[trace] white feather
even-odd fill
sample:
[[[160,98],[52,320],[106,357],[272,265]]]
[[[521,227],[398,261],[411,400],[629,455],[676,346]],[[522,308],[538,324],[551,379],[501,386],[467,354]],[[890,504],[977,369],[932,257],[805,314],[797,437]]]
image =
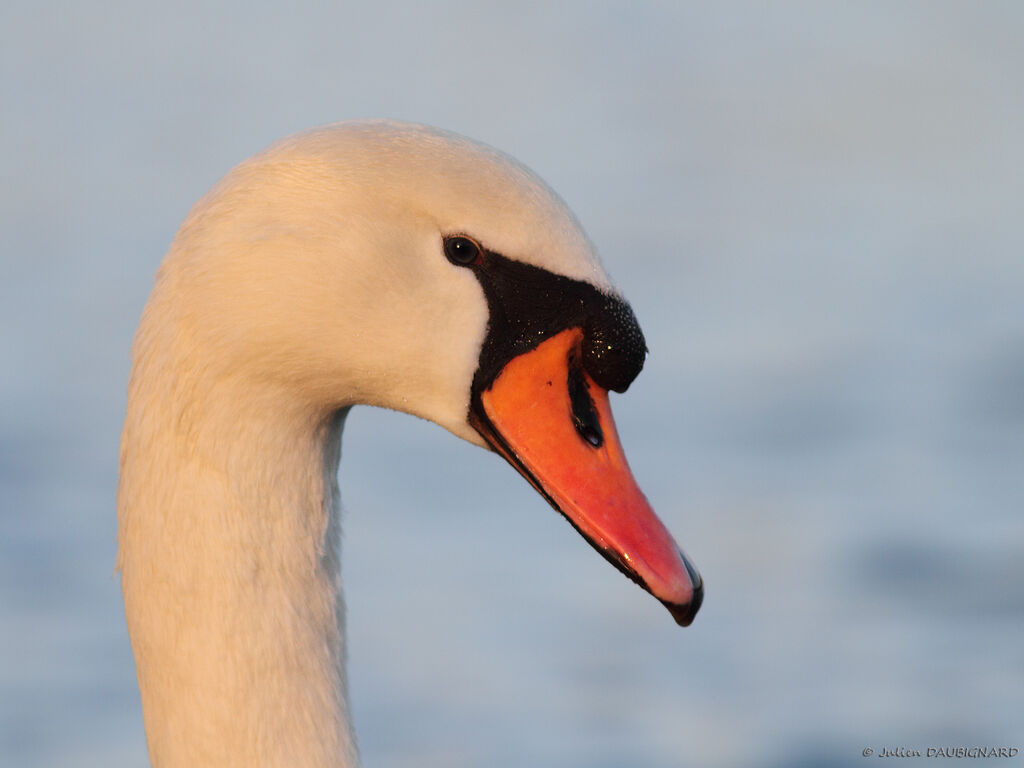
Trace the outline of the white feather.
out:
[[[529,170],[491,148],[424,126],[377,121],[338,124],[290,137],[236,167],[190,211],[160,270],[136,337],[121,453],[118,559],[152,762],[159,768],[358,765],[346,695],[336,476],[344,414],[357,402],[393,408],[432,420],[465,439],[482,444],[466,420],[471,382],[486,329],[487,309],[481,288],[469,271],[449,264],[441,248],[443,234],[467,234],[506,256],[606,288],[609,283],[578,223],[557,196]]]

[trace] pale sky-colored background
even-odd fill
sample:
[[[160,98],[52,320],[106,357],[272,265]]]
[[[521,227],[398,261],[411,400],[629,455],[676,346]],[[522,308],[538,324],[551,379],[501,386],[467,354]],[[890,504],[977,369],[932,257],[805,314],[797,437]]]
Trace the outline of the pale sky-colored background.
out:
[[[0,764],[15,766],[138,766],[146,763],[141,717],[114,566],[116,456],[131,336],[159,261],[189,206],[232,165],[285,133],[344,118],[386,116],[437,124],[504,148],[543,175],[575,209],[640,318],[652,352],[642,376],[613,406],[640,484],[707,578],[707,602],[689,630],[595,555],[503,462],[409,417],[360,408],[345,430],[342,472],[352,691],[364,762],[373,768],[528,765],[611,768],[864,766],[863,747],[1024,746],[1024,5],[1015,2],[711,3],[646,2],[106,3],[4,1],[0,10]]]

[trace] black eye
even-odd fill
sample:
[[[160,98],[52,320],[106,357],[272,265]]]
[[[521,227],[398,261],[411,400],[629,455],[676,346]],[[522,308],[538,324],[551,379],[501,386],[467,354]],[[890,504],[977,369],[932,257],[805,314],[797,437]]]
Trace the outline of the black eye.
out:
[[[445,237],[443,245],[445,254],[449,261],[458,265],[468,265],[479,262],[482,257],[482,249],[480,245],[470,238],[459,236]]]

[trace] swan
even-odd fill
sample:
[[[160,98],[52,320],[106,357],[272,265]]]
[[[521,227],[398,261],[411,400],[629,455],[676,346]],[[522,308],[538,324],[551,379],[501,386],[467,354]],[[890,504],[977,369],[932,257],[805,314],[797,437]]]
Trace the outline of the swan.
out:
[[[346,692],[344,610],[340,575],[338,471],[343,423],[352,405],[366,404],[399,410],[436,422],[452,434],[500,454],[609,561],[666,605],[679,624],[690,624],[703,598],[702,578],[654,513],[633,479],[612,421],[608,391],[625,391],[642,366],[647,348],[633,312],[609,281],[580,225],[558,196],[527,168],[497,150],[436,128],[388,121],[337,123],[286,138],[237,166],[189,211],[158,272],[135,337],[120,455],[117,562],[139,686],[150,760],[157,768],[359,765]]]

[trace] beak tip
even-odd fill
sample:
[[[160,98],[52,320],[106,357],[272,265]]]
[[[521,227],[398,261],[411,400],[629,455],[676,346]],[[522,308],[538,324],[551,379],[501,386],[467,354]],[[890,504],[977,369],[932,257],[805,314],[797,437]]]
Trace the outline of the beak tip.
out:
[[[663,603],[679,626],[686,627],[691,625],[702,604],[703,598],[703,585],[699,584],[694,590],[691,600],[686,603],[679,604],[666,602]]]
[[[687,627],[691,625],[702,604],[704,596],[704,587],[703,580],[700,574],[686,555],[681,550],[679,554],[690,580],[691,588],[690,598],[685,602],[675,603],[667,601],[662,601],[679,626]]]

